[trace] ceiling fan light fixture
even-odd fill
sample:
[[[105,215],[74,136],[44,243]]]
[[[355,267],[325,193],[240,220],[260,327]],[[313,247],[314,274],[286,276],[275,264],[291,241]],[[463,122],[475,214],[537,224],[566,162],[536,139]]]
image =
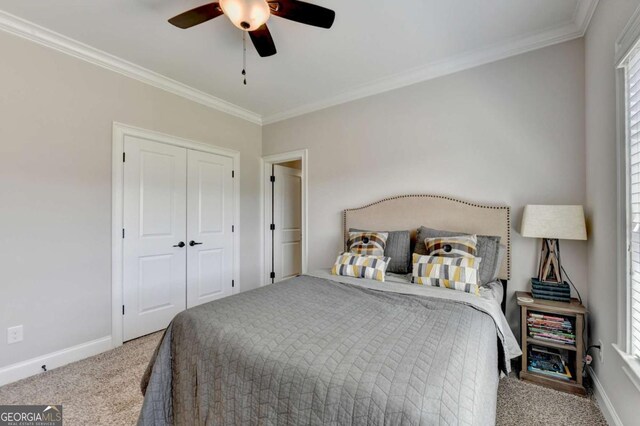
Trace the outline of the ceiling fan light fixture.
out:
[[[270,8],[266,0],[219,0],[219,4],[222,10],[235,26],[244,31],[252,31],[256,30],[261,26],[266,23],[270,16]]]

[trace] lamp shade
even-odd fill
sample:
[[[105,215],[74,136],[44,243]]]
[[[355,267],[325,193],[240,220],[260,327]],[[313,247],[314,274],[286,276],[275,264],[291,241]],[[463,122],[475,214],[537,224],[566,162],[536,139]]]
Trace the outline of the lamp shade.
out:
[[[523,237],[538,238],[580,240],[587,240],[585,221],[583,207],[580,205],[526,205],[524,210],[521,229],[521,233]]]

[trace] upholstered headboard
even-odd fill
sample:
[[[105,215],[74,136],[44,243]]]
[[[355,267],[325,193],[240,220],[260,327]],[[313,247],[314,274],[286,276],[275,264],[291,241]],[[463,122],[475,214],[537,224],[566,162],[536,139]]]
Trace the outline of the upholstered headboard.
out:
[[[492,235],[501,237],[501,243],[507,246],[507,254],[506,258],[501,266],[499,278],[505,280],[510,278],[511,255],[510,224],[510,208],[506,206],[492,206],[463,201],[444,196],[432,195],[404,195],[385,199],[362,207],[344,210],[343,221],[345,242],[348,236],[348,228],[388,231],[401,230],[411,230],[414,243],[417,227],[424,226],[437,229],[482,235]]]

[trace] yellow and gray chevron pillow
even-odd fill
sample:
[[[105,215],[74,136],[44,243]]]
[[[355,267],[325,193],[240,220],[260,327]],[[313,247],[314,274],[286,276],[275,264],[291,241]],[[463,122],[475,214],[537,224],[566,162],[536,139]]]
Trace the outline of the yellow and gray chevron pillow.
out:
[[[471,257],[460,257],[424,256],[413,253],[413,271],[412,282],[418,284],[442,287],[479,295],[479,276],[478,271],[481,258]]]
[[[349,238],[347,244],[348,251],[352,253],[373,256],[384,256],[384,252],[389,233],[383,232],[349,232]]]
[[[464,236],[441,237],[433,238],[426,238],[424,241],[426,248],[426,254],[433,256],[456,257],[475,257],[477,253],[477,235],[466,235]]]
[[[390,257],[380,256],[361,255],[352,253],[344,253],[339,255],[332,269],[332,274],[337,275],[372,279],[383,282],[385,281],[385,273],[390,260]]]

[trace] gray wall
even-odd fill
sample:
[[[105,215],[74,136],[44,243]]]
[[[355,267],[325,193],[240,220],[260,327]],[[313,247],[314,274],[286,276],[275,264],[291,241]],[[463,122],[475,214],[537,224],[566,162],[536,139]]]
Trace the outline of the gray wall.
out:
[[[309,148],[309,269],[330,267],[341,247],[341,212],[344,208],[357,207],[392,195],[418,193],[446,194],[467,200],[510,205],[513,217],[513,264],[508,307],[512,324],[517,324],[517,307],[512,297],[513,291],[529,289],[529,277],[534,275],[540,241],[520,237],[518,233],[523,206],[529,203],[583,204],[585,200],[584,95],[584,71],[583,40],[576,40],[401,89],[323,110],[263,127],[263,153],[267,155],[303,148]],[[586,294],[586,243],[562,242],[564,264],[586,300]]]
[[[614,52],[614,44],[632,14],[640,2],[636,0],[618,0],[614,1],[600,1],[585,38],[586,84],[586,161],[588,173],[586,178],[587,208],[591,223],[588,245],[588,269],[590,301],[589,308],[589,323],[592,343],[602,339],[605,363],[594,362],[593,367],[616,411],[625,425],[638,424],[638,404],[640,400],[640,393],[621,370],[622,361],[611,345],[617,341],[618,322],[616,253],[617,247],[616,235],[617,227],[616,213],[617,201],[616,127],[616,98]]]
[[[55,51],[0,32],[0,51],[3,55],[0,70],[0,217],[2,221],[0,239],[0,367],[49,353],[111,334],[111,160],[112,122],[116,121],[237,150],[241,152],[241,250],[244,258],[256,259],[260,256],[255,237],[259,232],[259,159],[261,155],[261,127],[257,126]],[[240,277],[243,291],[257,285],[259,271],[256,263],[244,262]],[[6,327],[24,324],[24,342],[6,345]]]

